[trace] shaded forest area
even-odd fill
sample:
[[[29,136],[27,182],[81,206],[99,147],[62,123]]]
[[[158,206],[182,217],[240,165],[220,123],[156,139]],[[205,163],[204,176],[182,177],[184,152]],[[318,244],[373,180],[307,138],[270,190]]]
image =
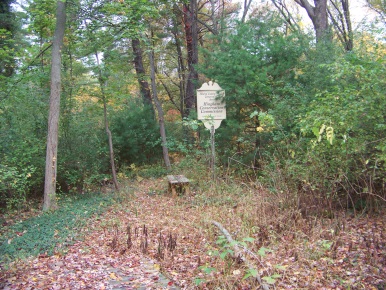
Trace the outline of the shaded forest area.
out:
[[[4,285],[13,279],[18,259],[33,256],[45,259],[65,258],[66,248],[94,233],[75,233],[89,222],[105,235],[100,247],[123,255],[128,223],[145,224],[153,234],[175,234],[186,249],[177,248],[168,261],[160,256],[161,241],[146,253],[137,245],[138,255],[151,255],[174,284],[184,287],[251,289],[255,287],[311,287],[374,289],[385,287],[384,207],[386,199],[386,65],[386,8],[384,0],[369,0],[362,2],[366,17],[358,21],[350,0],[283,0],[234,2],[225,0],[153,1],[136,0],[130,1],[59,1],[49,0],[19,1],[5,0],[0,5],[0,154],[1,260]],[[211,157],[210,133],[196,117],[196,90],[207,81],[216,81],[225,92],[227,118],[216,131],[216,179],[212,180],[209,165]],[[191,194],[181,201],[168,198],[164,179],[167,174],[183,174],[191,180]],[[182,216],[174,216],[160,223],[149,217],[151,211],[161,222],[164,214],[173,209],[193,215],[195,223],[181,222]],[[247,251],[253,262],[238,265],[235,244]],[[213,220],[223,224],[235,241],[231,242],[214,226]],[[42,228],[37,235],[28,236],[27,231],[52,220],[51,229]],[[195,239],[187,234],[188,228],[199,240],[199,253],[194,250]],[[196,264],[179,268],[175,264],[194,259]],[[155,212],[153,202],[166,207]],[[127,215],[135,215],[136,221],[129,221]],[[352,268],[351,275],[339,271]],[[307,275],[317,278],[311,282]]]

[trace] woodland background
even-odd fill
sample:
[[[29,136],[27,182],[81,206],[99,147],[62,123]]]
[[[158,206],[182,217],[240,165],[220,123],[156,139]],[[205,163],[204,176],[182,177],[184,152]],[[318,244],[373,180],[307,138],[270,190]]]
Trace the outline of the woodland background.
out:
[[[208,132],[196,118],[195,91],[204,81],[215,80],[226,90],[227,118],[216,132],[217,167],[219,176],[241,176],[254,182],[258,181],[274,193],[283,192],[300,207],[303,199],[329,207],[338,205],[345,208],[372,207],[385,200],[385,161],[386,155],[385,122],[385,1],[373,0],[363,3],[366,14],[362,21],[351,24],[349,1],[315,1],[315,7],[306,1],[276,1],[235,3],[228,1],[192,1],[188,2],[168,1],[67,1],[64,6],[67,17],[61,55],[61,94],[56,189],[63,193],[80,193],[92,190],[95,185],[111,180],[111,170],[116,168],[119,176],[129,176],[137,166],[153,166],[162,172],[162,144],[174,167],[181,159],[191,168],[198,162],[206,162],[209,149]],[[0,122],[0,190],[2,207],[12,208],[23,207],[30,197],[41,197],[43,187],[50,89],[51,50],[56,20],[56,1],[8,1],[1,3]],[[105,130],[112,132],[110,153]],[[160,138],[160,125],[165,127],[165,139]],[[116,164],[111,166],[111,153]],[[155,76],[152,84],[151,71]]]
[[[0,3],[0,234],[0,286],[9,289],[47,288],[104,289],[120,283],[122,287],[136,287],[158,283],[159,276],[144,271],[141,262],[147,256],[157,260],[157,268],[168,277],[165,287],[213,289],[301,288],[310,289],[384,289],[386,272],[385,220],[384,209],[386,198],[386,97],[385,58],[386,1],[380,0],[355,1],[343,0],[282,0],[237,2],[212,0],[167,1],[5,0]],[[225,91],[227,118],[216,131],[216,179],[209,169],[211,154],[209,133],[196,117],[196,89],[209,80],[215,80]],[[173,199],[167,195],[166,174],[185,174],[190,180],[190,195]],[[235,246],[241,248],[250,261],[242,263],[235,253]],[[219,224],[223,224],[234,240],[228,240]]]

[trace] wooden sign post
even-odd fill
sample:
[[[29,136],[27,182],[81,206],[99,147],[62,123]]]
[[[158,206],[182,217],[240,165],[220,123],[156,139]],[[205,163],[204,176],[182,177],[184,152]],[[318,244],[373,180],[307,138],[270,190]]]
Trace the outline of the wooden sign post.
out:
[[[201,120],[204,124],[206,128],[210,130],[211,134],[211,161],[210,166],[212,170],[214,180],[215,176],[215,131],[220,125],[222,120],[226,119],[225,92],[217,83],[209,81],[208,83],[204,83],[201,88],[197,90],[197,108],[198,120]]]

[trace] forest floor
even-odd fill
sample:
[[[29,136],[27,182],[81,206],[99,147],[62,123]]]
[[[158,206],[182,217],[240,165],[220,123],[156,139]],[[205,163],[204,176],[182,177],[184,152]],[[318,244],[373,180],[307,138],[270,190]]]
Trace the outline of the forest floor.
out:
[[[57,251],[52,257],[42,253],[37,257],[15,261],[1,267],[0,286],[6,289],[257,289],[261,286],[256,277],[270,289],[386,289],[386,218],[384,214],[370,215],[355,215],[345,212],[330,213],[324,217],[303,216],[298,212],[285,207],[283,200],[249,183],[240,187],[224,183],[202,190],[192,185],[191,194],[173,198],[167,194],[166,179],[145,179],[128,185],[120,194],[119,201],[100,215],[92,217],[81,230],[83,238],[64,250]],[[238,244],[249,263],[232,258],[234,244]],[[230,243],[213,221],[220,222],[237,242]]]

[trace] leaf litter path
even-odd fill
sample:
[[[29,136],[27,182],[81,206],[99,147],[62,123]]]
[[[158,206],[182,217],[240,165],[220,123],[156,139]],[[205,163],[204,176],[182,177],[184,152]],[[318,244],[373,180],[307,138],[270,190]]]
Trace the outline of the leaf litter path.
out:
[[[356,218],[347,216],[334,219],[313,219],[291,218],[291,212],[284,212],[279,207],[275,209],[272,200],[267,199],[262,192],[242,192],[238,194],[233,193],[231,202],[225,202],[210,192],[173,199],[164,195],[157,195],[156,192],[165,192],[166,185],[164,180],[143,180],[121,197],[121,202],[116,204],[103,214],[90,220],[89,225],[81,230],[85,238],[68,248],[68,252],[59,252],[50,257],[42,254],[38,257],[13,263],[0,277],[0,286],[9,289],[193,289],[195,277],[207,281],[200,285],[202,289],[258,289],[258,285],[249,279],[242,279],[246,269],[241,265],[230,265],[219,258],[208,255],[208,251],[219,250],[215,242],[219,234],[209,221],[216,220],[222,223],[237,240],[250,236],[256,239],[250,250],[257,252],[263,246],[271,250],[254,262],[262,277],[278,274],[274,287],[278,289],[386,289],[386,215]],[[217,269],[206,276],[199,266],[206,265]],[[168,241],[177,239],[177,247],[173,250]],[[255,230],[249,232],[243,224],[252,224]],[[269,204],[268,208],[261,208],[261,204]]]
[[[181,258],[178,253],[173,253],[171,249],[168,250],[166,240],[168,236],[182,239],[179,243],[180,252],[185,250],[184,240],[189,240],[190,229],[181,230],[170,218],[175,200],[162,196],[148,196],[148,184],[145,184],[127,196],[122,198],[122,202],[113,206],[102,215],[92,219],[86,228],[80,229],[85,238],[69,247],[66,252],[59,252],[50,257],[42,253],[38,257],[12,263],[7,271],[0,275],[0,285],[7,289],[178,289],[177,284],[184,286],[189,282],[180,278],[181,271],[171,268],[167,269],[169,278],[160,273],[165,271],[164,267],[172,264],[173,260],[177,260],[181,263],[187,262],[189,266],[183,266],[182,272],[186,274],[197,269],[198,263],[194,261],[195,257],[188,254]],[[128,237],[127,228],[129,224],[132,231],[130,250],[128,248]],[[144,225],[149,232],[145,238],[143,233]],[[156,261],[162,254],[162,264]],[[159,184],[159,180],[154,183]]]

